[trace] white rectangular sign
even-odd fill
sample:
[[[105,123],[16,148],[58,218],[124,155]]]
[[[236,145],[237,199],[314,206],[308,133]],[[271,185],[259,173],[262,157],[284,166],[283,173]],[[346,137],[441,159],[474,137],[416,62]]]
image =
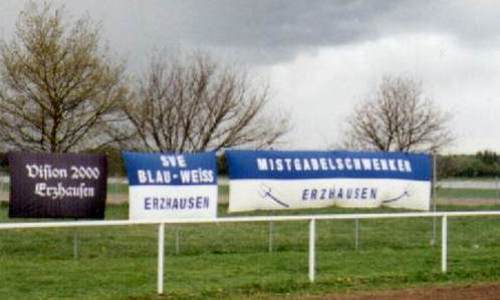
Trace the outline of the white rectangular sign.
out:
[[[229,210],[233,212],[239,211],[317,208],[330,206],[370,208],[382,206],[420,210],[429,210],[431,185],[430,180],[430,159],[428,155],[418,154],[373,152],[317,151],[227,151],[226,156],[229,168],[230,187],[229,202]]]

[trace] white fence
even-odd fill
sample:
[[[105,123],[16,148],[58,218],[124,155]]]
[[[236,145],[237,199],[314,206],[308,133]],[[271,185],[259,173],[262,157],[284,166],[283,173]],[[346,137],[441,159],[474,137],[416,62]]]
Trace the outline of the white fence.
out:
[[[309,265],[308,272],[310,282],[314,282],[315,278],[316,262],[316,222],[323,220],[349,220],[372,219],[416,218],[440,218],[442,223],[441,240],[441,272],[447,273],[447,264],[448,218],[453,217],[470,217],[493,216],[500,216],[500,211],[486,211],[474,212],[468,211],[466,212],[435,212],[413,213],[389,213],[367,214],[336,214],[314,215],[284,216],[265,216],[243,217],[228,217],[213,219],[195,219],[152,221],[116,220],[104,221],[88,221],[54,222],[8,223],[0,223],[0,230],[17,229],[44,228],[85,227],[114,226],[123,226],[153,224],[158,224],[158,247],[157,288],[158,294],[163,294],[164,278],[164,242],[165,224],[186,224],[219,223],[278,222],[297,221],[309,221],[309,240],[308,257]]]

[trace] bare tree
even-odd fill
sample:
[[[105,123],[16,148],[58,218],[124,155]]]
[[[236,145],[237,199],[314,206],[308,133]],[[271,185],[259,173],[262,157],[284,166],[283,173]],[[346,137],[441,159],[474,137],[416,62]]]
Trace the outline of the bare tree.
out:
[[[421,83],[406,77],[385,77],[380,84],[372,97],[368,98],[355,108],[348,120],[348,128],[345,134],[345,148],[368,149],[384,151],[402,151],[406,152],[419,151],[434,151],[452,142],[452,136],[447,127],[450,116],[442,112],[437,108],[432,99],[424,96]]]
[[[112,122],[116,121],[118,108],[126,94],[123,72],[124,68],[122,63],[113,64],[101,42],[98,26],[93,23],[88,16],[69,22],[62,7],[55,8],[48,4],[39,5],[31,1],[20,14],[13,38],[9,41],[2,41],[0,45],[0,140],[5,150],[16,149],[50,152],[66,152],[99,147],[111,141],[106,132]]]
[[[134,101],[130,101],[124,109],[137,138],[127,147],[149,151],[173,151],[177,152],[211,150],[216,151],[226,147],[247,146],[259,148],[268,147],[274,144],[289,130],[288,121],[278,111],[268,116],[264,111],[269,100],[267,87],[252,85],[246,73],[222,65],[216,62],[207,55],[198,52],[182,56],[163,58],[159,55],[153,55],[149,67],[137,88]]]

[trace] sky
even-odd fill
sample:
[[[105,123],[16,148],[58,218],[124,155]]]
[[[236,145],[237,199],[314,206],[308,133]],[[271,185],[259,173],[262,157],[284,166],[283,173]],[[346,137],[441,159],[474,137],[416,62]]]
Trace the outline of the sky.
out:
[[[500,128],[498,116],[500,112],[500,1],[486,0],[421,1],[357,0],[172,0],[107,0],[67,1],[57,0],[55,5],[64,4],[67,12],[76,17],[87,14],[93,19],[102,23],[103,37],[117,56],[126,59],[129,70],[141,72],[153,50],[200,49],[209,52],[229,64],[236,64],[249,70],[252,75],[270,83],[272,100],[270,108],[285,111],[290,116],[293,127],[287,138],[287,149],[323,149],[340,143],[346,120],[355,106],[369,96],[384,75],[407,76],[422,82],[424,94],[432,98],[440,109],[453,115],[449,125],[455,137],[455,142],[445,149],[445,153],[472,153],[485,149],[500,151]],[[24,0],[1,0],[0,5],[0,39],[9,39],[13,33],[18,14],[24,7]]]

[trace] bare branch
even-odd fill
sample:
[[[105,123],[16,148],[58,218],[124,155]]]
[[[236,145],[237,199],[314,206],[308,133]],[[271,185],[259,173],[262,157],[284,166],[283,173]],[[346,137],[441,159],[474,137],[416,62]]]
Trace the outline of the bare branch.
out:
[[[117,109],[128,95],[124,82],[124,67],[120,64],[113,64],[100,42],[99,29],[87,16],[72,22],[68,22],[63,8],[54,8],[49,4],[40,5],[34,2],[29,2],[17,21],[15,36],[9,41],[2,41],[0,45],[0,120],[0,138],[4,141],[2,150],[17,149],[57,152],[78,151],[107,144],[114,138],[109,135],[113,119],[120,113]]]
[[[278,114],[271,119],[263,112],[269,101],[267,87],[260,88],[252,85],[246,73],[221,65],[202,53],[197,53],[166,59],[158,55],[152,57],[150,66],[136,89],[136,99],[129,101],[123,110],[129,119],[135,134],[136,139],[125,145],[130,148],[151,151],[174,151],[178,152],[212,150],[216,151],[228,147],[246,146],[253,147],[268,147],[276,142],[289,130],[288,121]]]
[[[421,83],[405,77],[384,77],[373,97],[367,99],[356,108],[348,120],[348,129],[345,134],[344,146],[348,148],[361,149],[368,149],[384,151],[401,151],[405,152],[420,151],[435,151],[449,144],[453,139],[451,134],[447,127],[450,116],[440,111],[435,105],[431,99],[423,96]]]

